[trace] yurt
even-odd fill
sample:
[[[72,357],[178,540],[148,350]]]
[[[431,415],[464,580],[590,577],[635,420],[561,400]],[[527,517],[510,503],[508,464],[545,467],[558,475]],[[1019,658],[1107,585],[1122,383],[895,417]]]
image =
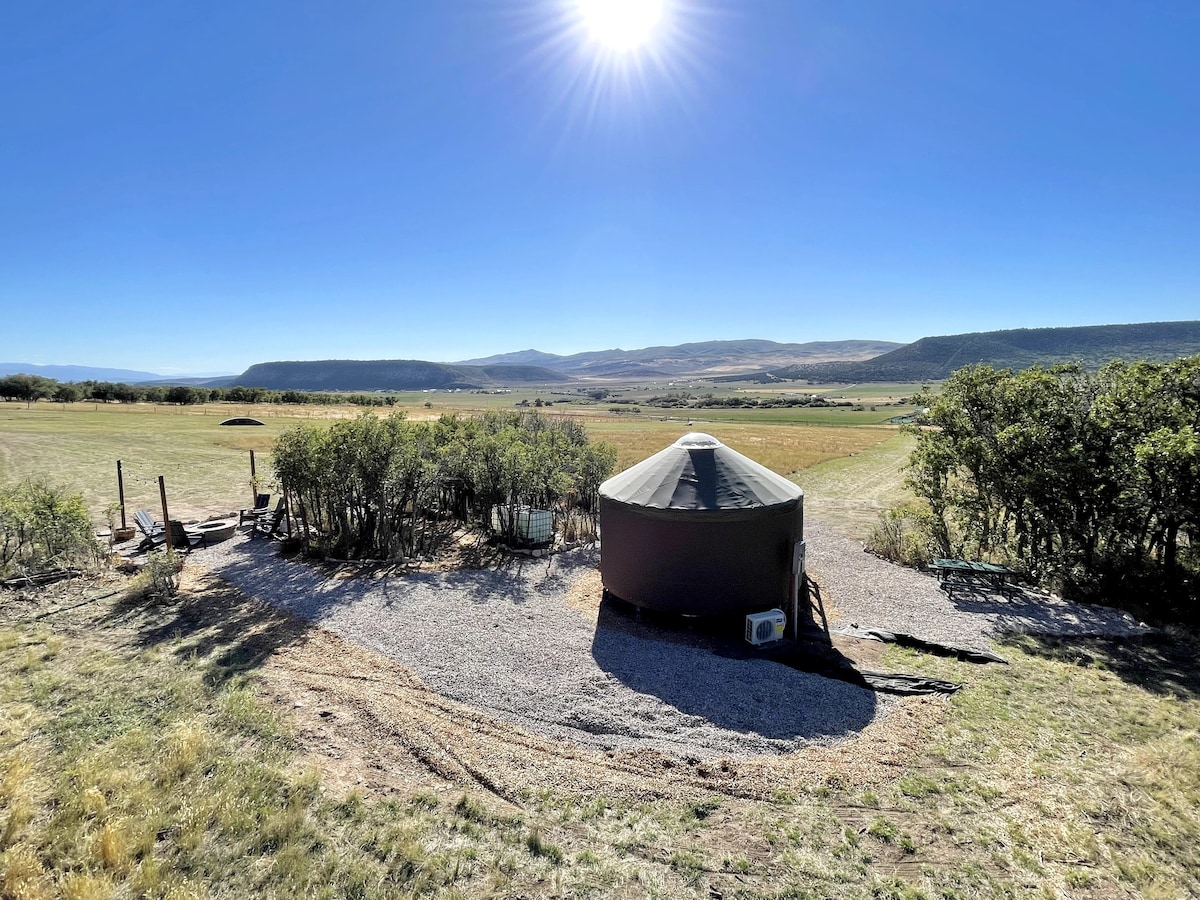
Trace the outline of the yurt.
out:
[[[600,488],[601,574],[605,589],[622,600],[647,609],[689,615],[708,616],[759,611],[775,607],[787,609],[794,547],[803,536],[803,493],[795,484],[704,433],[689,433],[665,449],[605,481]]]

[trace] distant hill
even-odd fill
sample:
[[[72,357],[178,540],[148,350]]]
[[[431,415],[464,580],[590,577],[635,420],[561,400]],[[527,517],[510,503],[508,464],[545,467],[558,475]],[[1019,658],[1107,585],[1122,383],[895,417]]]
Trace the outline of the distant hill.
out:
[[[180,385],[197,387],[222,388],[231,386],[235,383],[237,376],[233,375],[223,376],[184,376],[176,377],[156,376],[153,380],[136,383],[142,386],[160,386],[167,387]]]
[[[867,361],[790,366],[763,373],[760,380],[801,379],[816,381],[858,382],[882,381],[913,382],[943,379],[960,367],[973,363],[986,363],[998,368],[1025,369],[1036,364],[1046,365],[1075,362],[1094,369],[1114,359],[1163,361],[1200,353],[1200,321],[1174,322],[1011,330],[928,337]]]
[[[895,342],[872,340],[852,340],[828,342],[786,343],[750,339],[690,343],[673,346],[658,346],[629,351],[617,349],[594,351],[562,356],[530,349],[451,364],[456,365],[489,366],[499,364],[515,364],[540,366],[576,377],[645,378],[731,374],[799,364],[813,364],[832,361],[853,361],[870,359],[904,346]]]
[[[39,365],[27,363],[0,363],[0,377],[16,374],[36,375],[53,379],[60,382],[75,382],[91,380],[118,383],[134,383],[159,380],[165,377],[159,374],[141,371],[76,365]]]
[[[234,385],[282,390],[322,391],[364,391],[385,390],[470,389],[530,384],[550,384],[569,380],[567,376],[549,369],[533,366],[505,365],[476,366],[447,364],[415,360],[322,360],[318,361],[280,361],[255,364],[233,380]]]

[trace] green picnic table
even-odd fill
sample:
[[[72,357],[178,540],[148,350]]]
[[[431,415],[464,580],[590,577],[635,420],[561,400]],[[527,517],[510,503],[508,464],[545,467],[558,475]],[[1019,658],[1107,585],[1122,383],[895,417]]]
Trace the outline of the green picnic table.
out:
[[[939,584],[945,584],[947,578],[966,582],[987,584],[1003,590],[1008,586],[1008,580],[1020,574],[1017,570],[1007,566],[982,562],[939,558],[934,558],[929,565],[938,575]]]

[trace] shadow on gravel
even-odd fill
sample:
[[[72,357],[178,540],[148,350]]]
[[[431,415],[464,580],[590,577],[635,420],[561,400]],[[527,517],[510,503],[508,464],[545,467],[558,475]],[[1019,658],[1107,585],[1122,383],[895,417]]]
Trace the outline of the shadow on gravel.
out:
[[[1196,635],[1181,639],[1161,631],[1129,637],[1058,637],[1038,635],[1015,635],[1002,638],[1003,643],[1029,654],[1082,667],[1102,667],[1112,672],[1127,683],[1159,695],[1173,695],[1184,698],[1200,698],[1200,665],[1196,653]]]
[[[405,605],[413,595],[430,589],[457,593],[466,601],[480,606],[496,603],[520,606],[526,604],[533,594],[560,594],[583,569],[594,565],[594,553],[578,551],[543,558],[503,555],[486,568],[425,572],[387,567],[373,567],[368,563],[335,564],[281,557],[277,545],[261,541],[245,541],[227,548],[219,568],[221,575],[249,595],[258,597],[311,621],[320,622],[342,607],[351,606],[371,594],[386,608]],[[202,555],[197,562],[205,565]]]
[[[859,685],[811,673],[746,650],[741,641],[742,617],[698,620],[639,611],[607,594],[600,607],[591,653],[599,667],[635,692],[652,695],[685,714],[695,715],[718,727],[780,740],[839,738],[857,733],[874,719],[878,705],[874,692]]]
[[[237,675],[257,668],[263,660],[282,647],[302,643],[313,626],[299,618],[265,604],[247,601],[241,594],[212,574],[201,576],[194,590],[181,593],[177,599],[167,603],[122,599],[101,619],[101,624],[115,621],[136,630],[135,645],[144,648],[173,644],[175,656],[206,658],[209,666],[208,681],[217,687]]]
[[[1002,590],[988,586],[955,584],[951,586],[943,584],[943,591],[959,611],[991,617],[995,632],[1034,633],[1052,634],[1059,628],[1063,633],[1082,634],[1137,635],[1144,633],[1146,629],[1125,612],[1114,608],[1065,602],[1030,588],[1008,586]]]

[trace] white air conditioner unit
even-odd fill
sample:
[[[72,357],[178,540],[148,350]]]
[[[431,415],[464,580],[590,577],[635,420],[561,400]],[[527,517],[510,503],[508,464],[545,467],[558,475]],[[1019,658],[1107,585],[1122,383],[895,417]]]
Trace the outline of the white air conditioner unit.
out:
[[[748,614],[745,621],[745,640],[754,645],[759,645],[783,639],[786,622],[786,615],[780,609],[773,609],[765,612]]]

